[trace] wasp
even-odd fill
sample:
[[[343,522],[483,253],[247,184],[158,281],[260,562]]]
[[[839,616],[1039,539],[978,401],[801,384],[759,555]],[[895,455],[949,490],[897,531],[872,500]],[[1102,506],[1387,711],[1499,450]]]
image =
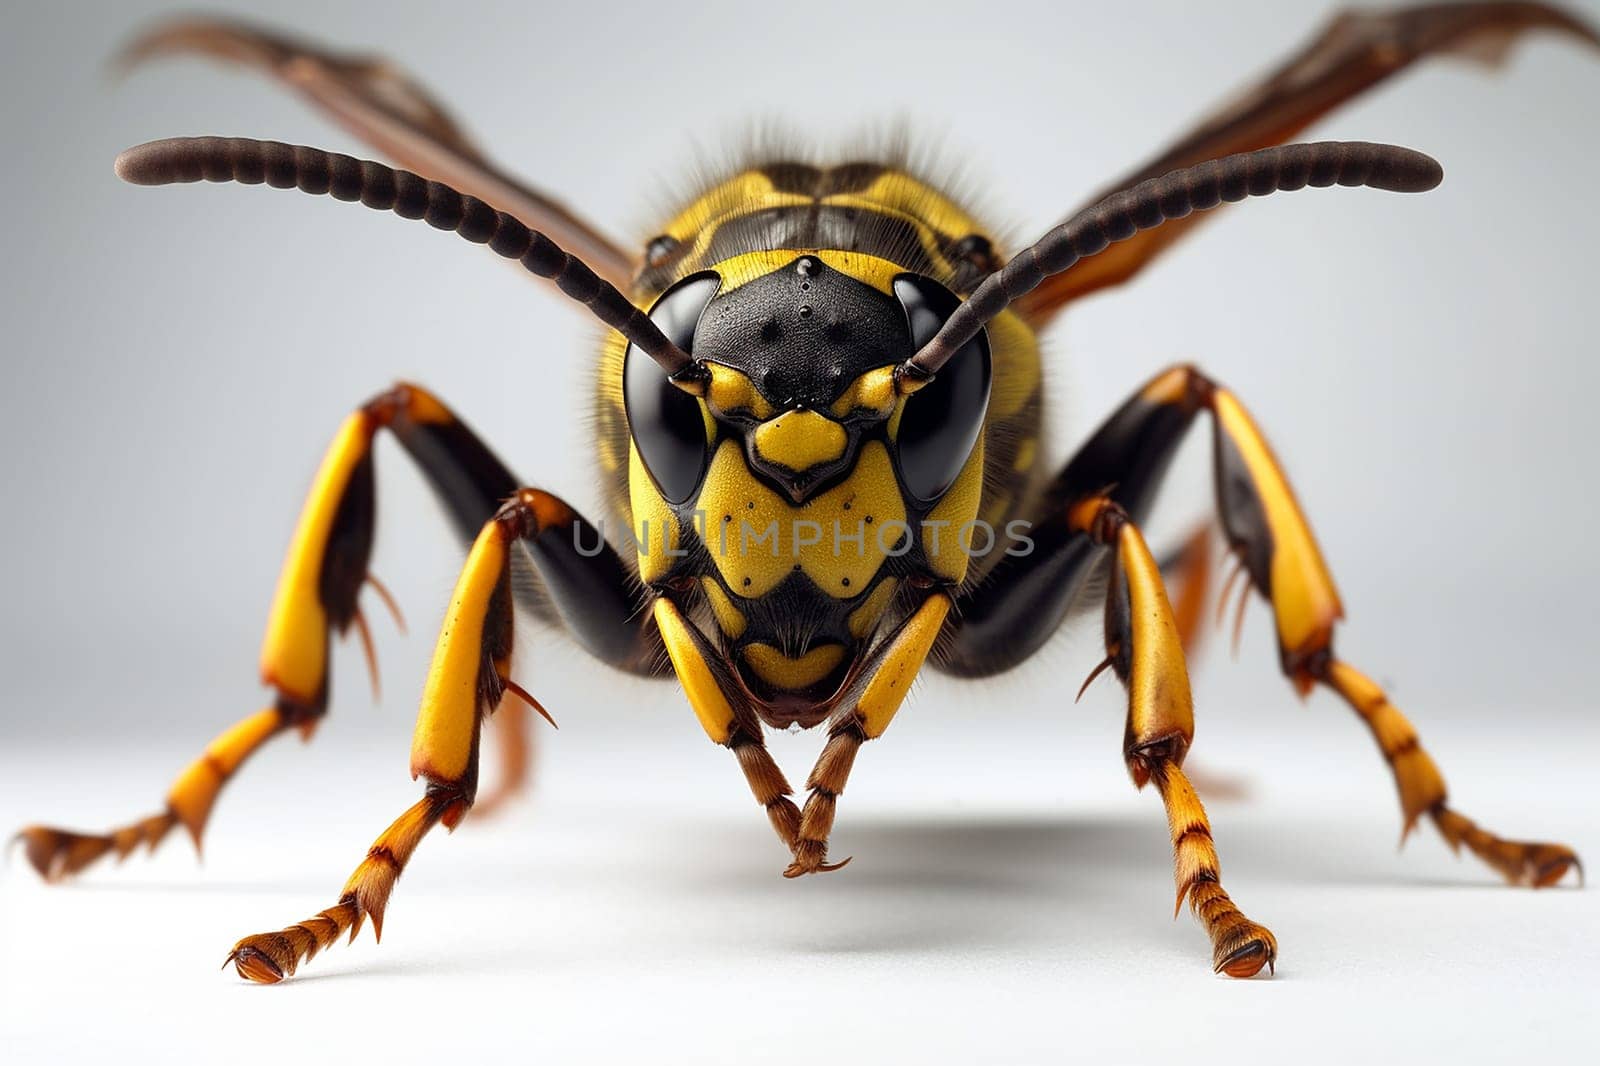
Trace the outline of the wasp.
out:
[[[1425,56],[1492,52],[1527,30],[1553,30],[1600,47],[1597,31],[1561,10],[1538,3],[1448,3],[1341,16],[1261,82],[1033,243],[1010,252],[951,194],[894,159],[761,157],[707,184],[639,250],[626,248],[483,155],[425,89],[384,61],[338,54],[250,25],[207,19],[168,24],[135,42],[130,58],[201,52],[276,76],[407,170],[312,148],[238,138],[181,138],[140,145],[117,158],[116,173],[134,185],[231,181],[326,195],[450,231],[518,264],[608,327],[595,367],[596,444],[607,514],[596,520],[517,476],[443,400],[414,383],[387,388],[356,409],[337,431],[311,486],[281,570],[260,660],[270,703],[221,734],[174,782],[160,812],[101,835],[33,825],[20,833],[28,860],[49,881],[160,842],[180,824],[198,845],[218,793],[256,749],[292,729],[308,734],[327,711],[332,640],[354,632],[372,650],[358,599],[366,585],[376,523],[373,440],[390,433],[429,481],[468,548],[426,675],[409,766],[426,790],[373,844],[331,906],[308,920],[239,940],[227,957],[243,978],[271,984],[369,919],[378,934],[398,877],[432,828],[454,829],[475,805],[483,725],[508,700],[544,709],[512,676],[511,660],[529,620],[562,628],[593,657],[624,672],[676,679],[706,736],[731,752],[788,856],[787,878],[836,871],[828,837],[860,748],[885,734],[924,666],[967,677],[994,676],[1028,659],[1061,627],[1098,610],[1108,668],[1127,690],[1123,755],[1136,787],[1154,786],[1168,815],[1177,889],[1210,939],[1213,970],[1241,979],[1274,969],[1279,945],[1225,890],[1207,813],[1183,768],[1195,721],[1185,659],[1206,582],[1186,579],[1176,607],[1166,593],[1166,569],[1197,577],[1209,568],[1202,541],[1164,569],[1141,532],[1175,450],[1198,420],[1210,422],[1217,522],[1247,590],[1271,607],[1283,673],[1300,695],[1331,688],[1365,724],[1393,772],[1407,833],[1423,818],[1515,884],[1551,886],[1582,866],[1568,846],[1503,838],[1458,811],[1414,727],[1378,685],[1334,650],[1341,597],[1288,479],[1240,395],[1193,365],[1176,365],[1140,385],[1058,469],[1040,462],[1044,410],[1039,333],[1079,297],[1133,278],[1213,209],[1254,196],[1339,185],[1417,194],[1441,182],[1441,166],[1416,150],[1362,142],[1287,143],[1320,116]],[[764,745],[766,731],[797,728],[826,733],[801,799]],[[505,747],[514,777],[526,739],[510,731]],[[536,595],[519,596],[521,568],[535,575]]]

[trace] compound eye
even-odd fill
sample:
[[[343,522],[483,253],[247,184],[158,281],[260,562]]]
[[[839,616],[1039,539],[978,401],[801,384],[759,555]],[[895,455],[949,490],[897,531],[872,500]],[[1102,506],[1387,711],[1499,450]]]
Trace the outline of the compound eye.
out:
[[[700,485],[709,459],[709,442],[699,400],[673,385],[656,362],[630,344],[625,356],[623,394],[630,434],[645,468],[663,499],[675,505],[687,501]],[[706,307],[718,291],[722,279],[714,272],[704,272],[687,277],[662,294],[648,316],[674,344],[690,355],[697,323]]]
[[[963,469],[982,430],[991,388],[991,355],[985,330],[955,354],[930,383],[907,398],[896,438],[897,463],[904,486],[918,501],[929,502],[943,495]],[[961,301],[940,283],[919,275],[905,274],[894,279],[893,288],[904,309],[914,351],[921,348],[941,328]]]

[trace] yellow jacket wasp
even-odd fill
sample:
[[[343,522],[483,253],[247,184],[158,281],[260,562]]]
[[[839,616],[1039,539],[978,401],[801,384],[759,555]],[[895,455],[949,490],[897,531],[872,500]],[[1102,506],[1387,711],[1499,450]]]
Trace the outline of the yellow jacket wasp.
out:
[[[173,785],[161,812],[103,835],[32,826],[21,832],[29,861],[50,880],[160,841],[180,823],[198,842],[220,788],[265,741],[294,727],[307,732],[327,709],[331,637],[366,628],[358,605],[377,519],[371,444],[379,430],[393,434],[438,492],[470,548],[438,637],[416,727],[410,769],[427,780],[425,796],[381,834],[331,907],[299,924],[239,940],[229,957],[244,978],[275,983],[343,934],[381,923],[396,879],[433,826],[455,827],[475,803],[482,722],[507,698],[539,703],[510,677],[517,630],[511,572],[528,559],[543,591],[528,609],[619,670],[676,677],[707,736],[730,750],[790,856],[786,877],[832,871],[827,839],[860,746],[886,731],[923,664],[970,677],[999,673],[1028,658],[1099,589],[1106,659],[1129,695],[1124,755],[1137,786],[1154,783],[1169,817],[1178,889],[1210,936],[1216,970],[1243,978],[1275,964],[1277,941],[1225,892],[1206,814],[1182,769],[1194,723],[1183,645],[1192,628],[1192,603],[1169,604],[1162,573],[1140,531],[1175,449],[1200,415],[1211,422],[1218,520],[1248,586],[1273,607],[1282,670],[1300,693],[1328,686],[1364,720],[1394,772],[1407,830],[1423,817],[1517,884],[1552,885],[1579,865],[1568,847],[1500,838],[1456,811],[1413,728],[1377,685],[1333,652],[1340,597],[1283,471],[1236,393],[1188,365],[1150,379],[1058,470],[1038,461],[1044,410],[1037,333],[1077,297],[1132,277],[1211,209],[1249,197],[1332,184],[1421,193],[1443,178],[1437,162],[1406,148],[1357,142],[1285,143],[1330,109],[1429,53],[1471,53],[1530,28],[1551,28],[1600,45],[1592,28],[1545,4],[1441,4],[1339,20],[1259,85],[1039,240],[1011,254],[952,197],[893,161],[844,158],[830,165],[762,158],[701,190],[636,255],[493,165],[424,91],[386,66],[237,24],[203,20],[170,25],[135,44],[134,57],[193,50],[248,63],[286,80],[409,170],[277,142],[208,137],[159,141],[124,152],[116,171],[137,185],[226,180],[328,195],[452,231],[543,278],[610,327],[596,373],[597,450],[615,537],[550,492],[524,485],[439,398],[409,383],[376,395],[340,427],[307,498],[280,577],[261,658],[271,704],[219,736]],[[826,728],[803,803],[765,749],[766,728]]]

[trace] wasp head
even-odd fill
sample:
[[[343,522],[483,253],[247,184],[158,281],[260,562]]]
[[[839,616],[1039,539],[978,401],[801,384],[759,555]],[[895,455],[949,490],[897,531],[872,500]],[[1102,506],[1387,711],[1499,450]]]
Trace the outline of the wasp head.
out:
[[[975,518],[982,466],[980,439],[990,391],[990,353],[982,333],[932,380],[908,390],[895,372],[941,327],[960,301],[938,282],[859,255],[819,252],[794,255],[775,268],[752,274],[748,263],[733,261],[683,279],[659,297],[649,315],[662,332],[694,359],[696,386],[688,391],[631,348],[624,364],[624,394],[633,452],[629,486],[636,514],[659,514],[670,529],[638,531],[642,571],[699,583],[742,677],[758,700],[773,703],[792,697],[809,707],[839,689],[893,602],[895,589],[906,579],[959,580],[965,569],[948,558],[956,527]],[[923,536],[924,522],[937,514],[945,543]]]

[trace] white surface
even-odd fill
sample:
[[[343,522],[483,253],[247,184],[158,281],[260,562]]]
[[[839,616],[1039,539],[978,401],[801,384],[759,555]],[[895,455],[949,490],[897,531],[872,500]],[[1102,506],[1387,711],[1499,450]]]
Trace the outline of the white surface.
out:
[[[298,1061],[476,1061],[493,1054],[530,1062],[1041,1062],[1094,1053],[1104,1062],[1185,1061],[1563,1061],[1589,1040],[1581,1028],[1600,980],[1600,901],[1594,892],[1505,890],[1469,858],[1456,862],[1426,826],[1397,857],[1392,786],[1360,728],[1330,699],[1210,716],[1194,764],[1248,777],[1250,802],[1211,804],[1228,887],[1248,913],[1274,928],[1283,950],[1276,978],[1243,983],[1211,976],[1207,941],[1187,914],[1174,922],[1167,832],[1155,794],[1135,794],[1118,765],[1115,701],[1109,690],[1072,715],[1015,712],[991,731],[963,727],[941,683],[882,741],[864,749],[837,824],[834,853],[856,861],[841,873],[789,882],[778,876],[785,859],[728,756],[696,735],[687,709],[663,701],[619,741],[568,711],[562,732],[543,736],[539,790],[498,823],[427,840],[396,891],[383,944],[338,945],[278,987],[254,988],[215,968],[237,936],[294,922],[331,903],[372,836],[418,794],[403,772],[403,723],[386,721],[384,751],[355,743],[375,725],[360,709],[309,748],[292,741],[261,755],[219,805],[202,869],[177,837],[160,854],[50,889],[14,860],[0,885],[0,1047],[24,1051],[11,1061]],[[1544,732],[1459,726],[1437,712],[1428,730],[1465,811],[1504,831],[1551,836],[1600,855],[1592,796],[1592,724],[1553,747]],[[188,750],[72,751],[23,747],[0,759],[0,811],[92,824],[145,807],[108,807],[107,797],[150,798]],[[815,737],[777,738],[777,756],[798,779],[815,751]]]

